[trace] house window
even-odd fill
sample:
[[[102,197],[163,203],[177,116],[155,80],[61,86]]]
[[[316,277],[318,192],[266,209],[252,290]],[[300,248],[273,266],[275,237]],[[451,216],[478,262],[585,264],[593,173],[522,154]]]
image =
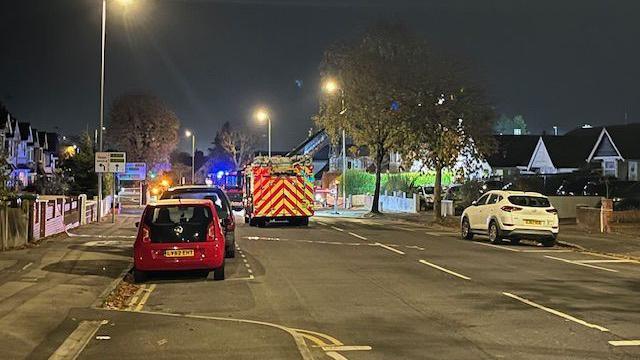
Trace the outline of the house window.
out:
[[[516,128],[513,129],[514,135],[522,135],[522,129]]]
[[[638,162],[636,161],[631,161],[627,164],[629,164],[628,171],[628,180],[631,181],[638,181]]]
[[[617,162],[614,158],[614,160],[603,160],[603,175],[606,176],[617,177]]]

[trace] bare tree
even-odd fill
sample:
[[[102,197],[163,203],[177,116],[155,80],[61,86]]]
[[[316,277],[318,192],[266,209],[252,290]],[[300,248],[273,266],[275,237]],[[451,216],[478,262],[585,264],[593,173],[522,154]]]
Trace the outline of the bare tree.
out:
[[[108,127],[106,133],[109,146],[114,149],[127,152],[127,160],[132,161],[144,161],[151,167],[155,164],[168,162],[170,153],[175,149],[179,141],[178,134],[180,123],[175,113],[168,108],[159,98],[146,94],[126,94],[117,98],[111,108]]]
[[[219,147],[230,156],[234,164],[235,169],[237,170],[242,168],[252,160],[256,142],[256,138],[254,135],[241,130],[233,130],[228,122],[225,122],[222,128],[218,132],[214,141],[214,144]]]

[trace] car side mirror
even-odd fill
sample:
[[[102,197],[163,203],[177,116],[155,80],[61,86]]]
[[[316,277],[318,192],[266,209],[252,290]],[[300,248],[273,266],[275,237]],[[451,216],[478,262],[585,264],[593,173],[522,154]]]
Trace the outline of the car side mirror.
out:
[[[138,228],[139,228],[140,222],[135,222],[135,227]]]
[[[475,200],[471,202],[472,206],[477,206],[478,204],[477,200]]]

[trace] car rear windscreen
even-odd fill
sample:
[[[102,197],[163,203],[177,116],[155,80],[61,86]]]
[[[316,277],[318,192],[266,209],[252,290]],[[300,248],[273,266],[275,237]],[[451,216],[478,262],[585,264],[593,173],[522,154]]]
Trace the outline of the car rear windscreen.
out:
[[[508,197],[509,202],[515,205],[529,207],[550,207],[550,203],[548,199],[543,197],[530,196],[518,195],[513,195]]]
[[[179,243],[202,242],[206,241],[208,226],[212,223],[213,215],[209,207],[192,205],[172,205],[167,206],[158,206],[152,207],[146,212],[144,223],[150,228],[150,238],[152,243]]]
[[[229,204],[226,204],[226,199],[220,196],[217,192],[213,191],[204,191],[200,192],[194,191],[189,191],[181,192],[179,191],[173,192],[165,192],[162,197],[163,200],[168,199],[207,199],[212,201],[215,205],[218,216],[221,219],[226,218],[230,215],[227,210],[229,208]]]

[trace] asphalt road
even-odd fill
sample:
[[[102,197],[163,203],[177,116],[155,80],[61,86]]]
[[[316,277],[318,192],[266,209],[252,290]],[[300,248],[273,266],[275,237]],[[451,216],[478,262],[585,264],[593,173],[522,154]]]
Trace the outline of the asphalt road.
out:
[[[88,342],[80,354],[79,359],[211,358],[224,359],[634,359],[640,358],[639,264],[560,248],[543,248],[531,244],[495,246],[480,238],[475,241],[463,241],[455,234],[375,219],[314,218],[308,227],[273,226],[266,228],[252,228],[240,223],[236,233],[237,257],[227,261],[227,280],[218,283],[199,274],[158,274],[150,278],[127,310],[103,310],[81,305],[69,309],[67,315],[31,353],[31,358],[46,358],[62,345]],[[101,239],[131,233],[133,217]],[[124,252],[130,246],[125,238],[113,239],[111,246]]]

